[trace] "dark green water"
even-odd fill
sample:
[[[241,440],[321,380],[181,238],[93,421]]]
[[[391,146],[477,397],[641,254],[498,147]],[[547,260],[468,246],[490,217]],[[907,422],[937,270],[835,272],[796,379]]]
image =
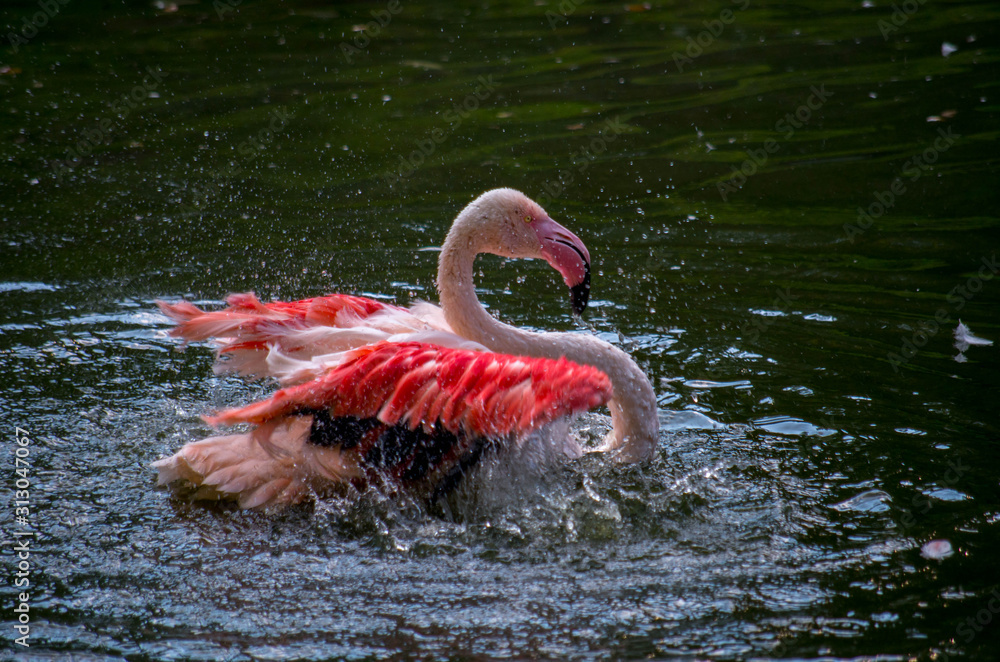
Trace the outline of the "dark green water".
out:
[[[615,4],[250,2],[53,2],[3,2],[0,59],[0,400],[2,404],[3,658],[164,660],[769,658],[996,659],[1000,654],[999,278],[1000,5],[989,2],[826,2],[821,7],[753,2]],[[452,520],[435,517],[414,504],[370,497],[270,515],[188,504],[155,487],[149,463],[208,432],[197,416],[225,404],[248,402],[270,388],[212,376],[209,347],[178,354],[152,299],[180,296],[211,304],[232,291],[256,290],[264,298],[297,298],[337,290],[406,302],[432,298],[436,247],[457,211],[474,196],[497,185],[520,188],[586,241],[594,261],[593,330],[630,351],[654,380],[663,413],[660,451],[648,465],[620,468],[591,455],[512,495],[481,488]],[[545,264],[481,258],[480,298],[505,321],[538,329],[573,329],[566,290]],[[30,434],[30,649],[16,645],[17,593],[16,426]],[[959,319],[995,345],[956,349],[953,334]],[[925,544],[946,539],[953,553],[944,559],[921,555]]]

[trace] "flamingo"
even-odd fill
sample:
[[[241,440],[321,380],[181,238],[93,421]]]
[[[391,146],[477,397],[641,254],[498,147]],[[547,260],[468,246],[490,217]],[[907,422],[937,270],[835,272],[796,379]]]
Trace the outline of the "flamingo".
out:
[[[650,381],[627,353],[593,336],[578,333],[525,331],[497,321],[480,304],[473,286],[473,262],[478,253],[545,260],[565,278],[576,314],[586,309],[590,285],[590,255],[582,241],[521,192],[505,188],[488,191],[467,205],[454,221],[440,251],[437,281],[441,307],[424,302],[405,308],[357,296],[335,294],[292,302],[263,303],[252,293],[229,295],[226,309],[207,312],[188,302],[156,302],[176,326],[170,333],[186,342],[219,338],[216,371],[277,379],[282,387],[266,400],[203,417],[211,425],[251,424],[250,431],[187,443],[176,454],[153,463],[160,485],[183,483],[196,488],[195,497],[236,499],[242,508],[277,507],[300,502],[336,486],[378,484],[415,491],[434,501],[451,491],[485,455],[525,449],[539,463],[583,454],[579,446],[556,424],[579,412],[607,404],[613,425],[601,449],[628,463],[651,458],[659,437],[656,398]]]

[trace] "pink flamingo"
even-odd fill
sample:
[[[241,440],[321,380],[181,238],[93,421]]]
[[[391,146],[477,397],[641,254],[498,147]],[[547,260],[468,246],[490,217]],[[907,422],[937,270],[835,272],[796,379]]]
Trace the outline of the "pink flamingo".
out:
[[[564,434],[541,434],[542,430],[575,413],[608,404],[614,426],[602,448],[625,462],[651,458],[658,439],[656,395],[644,373],[625,352],[597,338],[577,333],[535,333],[503,324],[485,312],[473,287],[473,261],[480,252],[515,258],[542,258],[561,273],[571,290],[574,312],[583,312],[590,294],[589,252],[579,238],[550,218],[540,206],[514,189],[495,189],[474,200],[456,217],[440,252],[437,284],[442,306],[419,303],[407,309],[364,298],[337,294],[288,303],[263,304],[252,293],[229,296],[227,309],[207,313],[187,302],[157,304],[177,325],[170,333],[188,341],[221,338],[216,372],[233,371],[249,377],[275,377],[285,386],[266,400],[204,418],[211,425],[248,423],[257,426],[248,432],[188,443],[172,456],[155,462],[160,485],[183,481],[198,488],[195,496],[236,498],[243,508],[292,504],[339,485],[376,483],[413,490],[435,500],[455,487],[484,454],[526,448],[539,463],[559,455],[580,456],[581,448]]]

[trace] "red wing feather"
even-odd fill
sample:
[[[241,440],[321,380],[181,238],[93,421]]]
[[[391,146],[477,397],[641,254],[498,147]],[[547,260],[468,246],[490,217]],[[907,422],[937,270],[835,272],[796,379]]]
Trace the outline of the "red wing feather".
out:
[[[414,429],[418,424],[430,428],[439,424],[454,434],[460,430],[480,436],[499,437],[514,433],[522,435],[561,417],[607,403],[613,393],[608,377],[598,369],[566,361],[476,352],[416,343],[381,343],[355,350],[353,357],[310,382],[277,391],[270,399],[241,408],[227,410],[205,420],[212,424],[259,423],[305,410],[327,410],[332,417],[376,418],[389,425],[403,423]]]
[[[389,309],[404,311],[400,308],[362,297],[334,294],[291,302],[275,302],[264,304],[252,292],[227,296],[228,307],[222,310],[207,312],[184,300],[175,304],[157,301],[161,311],[177,324],[170,334],[191,341],[200,341],[215,337],[224,337],[257,332],[264,322],[297,328],[303,328],[309,325],[340,326],[346,322],[346,317],[362,319],[382,310]],[[276,335],[274,330],[269,335]]]

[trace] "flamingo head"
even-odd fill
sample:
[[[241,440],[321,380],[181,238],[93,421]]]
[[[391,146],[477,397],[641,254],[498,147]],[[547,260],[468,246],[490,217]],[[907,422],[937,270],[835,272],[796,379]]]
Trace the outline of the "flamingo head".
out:
[[[587,306],[590,292],[590,258],[588,249],[577,236],[551,218],[540,205],[519,192],[509,189],[497,189],[484,194],[471,204],[480,213],[475,215],[481,220],[480,228],[483,251],[506,257],[544,259],[563,276],[564,281],[571,291],[573,312],[580,315]]]

